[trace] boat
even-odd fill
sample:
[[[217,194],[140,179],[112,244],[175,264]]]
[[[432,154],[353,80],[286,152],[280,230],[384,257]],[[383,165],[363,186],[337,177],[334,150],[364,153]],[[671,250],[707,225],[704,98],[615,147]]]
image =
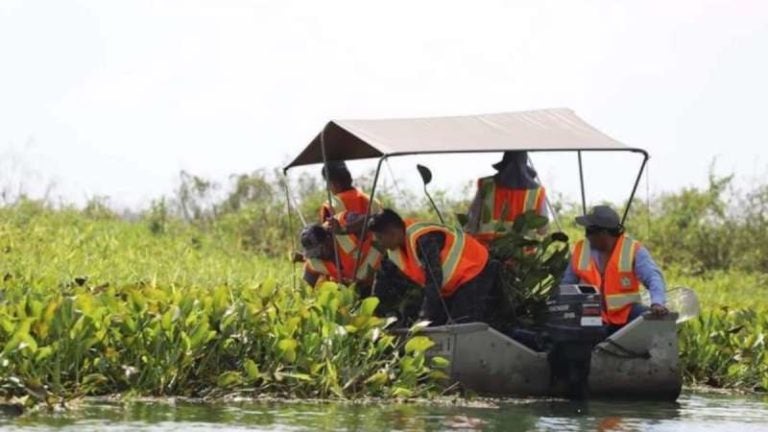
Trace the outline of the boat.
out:
[[[663,318],[644,314],[612,334],[595,336],[595,321],[584,320],[569,330],[571,336],[559,339],[556,334],[546,346],[531,346],[481,322],[428,327],[420,331],[435,343],[427,355],[444,357],[451,363],[447,370],[451,382],[477,394],[497,396],[547,396],[633,398],[675,401],[681,392],[682,382],[678,351],[677,325],[695,314],[698,302],[692,289],[682,289],[689,311],[674,310]],[[586,204],[582,158],[583,152],[628,152],[640,155],[641,163],[622,216],[622,225],[626,220],[649,156],[646,150],[628,146],[599,131],[566,107],[518,112],[429,118],[355,120],[335,120],[328,122],[309,144],[285,169],[337,160],[379,159],[370,193],[374,198],[383,163],[389,158],[424,154],[469,153],[517,151],[540,152],[575,152],[578,157],[582,209],[586,214]],[[559,296],[578,295],[592,301],[599,293],[596,287],[564,285],[555,290]]]

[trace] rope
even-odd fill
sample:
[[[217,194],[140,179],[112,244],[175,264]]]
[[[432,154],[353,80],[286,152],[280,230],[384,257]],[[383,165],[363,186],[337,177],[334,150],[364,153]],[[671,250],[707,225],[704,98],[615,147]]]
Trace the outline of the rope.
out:
[[[619,358],[628,359],[650,359],[651,357],[650,353],[646,351],[642,353],[636,352],[627,348],[623,346],[611,339],[606,339],[605,342],[614,347],[620,351],[619,353],[611,351],[603,347],[598,345],[596,348],[605,353]]]

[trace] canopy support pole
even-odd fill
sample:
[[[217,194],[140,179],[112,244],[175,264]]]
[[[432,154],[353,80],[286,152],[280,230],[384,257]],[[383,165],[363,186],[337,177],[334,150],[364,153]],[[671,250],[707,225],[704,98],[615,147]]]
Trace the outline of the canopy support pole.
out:
[[[632,191],[625,207],[624,213],[621,221],[621,225],[623,226],[628,216],[631,206],[633,200],[637,190],[645,168],[649,158],[648,154],[644,152],[644,158],[637,176],[634,183]]]
[[[370,219],[372,208],[375,201],[375,194],[382,167],[388,156],[384,155],[379,160],[375,173],[369,197],[369,201],[363,223],[363,227],[359,238],[360,248],[357,255],[354,271],[354,275],[356,275],[362,258],[362,245],[364,244],[366,236],[368,232],[368,223]],[[374,295],[373,289],[374,285],[372,282],[370,290],[370,296]],[[371,247],[376,247],[372,245]]]
[[[585,187],[583,171],[582,154],[582,150],[577,151],[579,171],[581,193],[581,197],[583,214],[587,214],[586,202]]]
[[[331,188],[327,155],[324,136],[325,132],[325,127],[320,134],[320,142],[325,174],[326,186],[329,210],[330,208],[331,217],[335,217],[335,212],[333,206],[333,196]],[[331,234],[335,263],[339,278],[339,282],[341,283],[343,278],[343,271],[340,264],[340,258],[338,248],[336,242],[336,236],[332,227]]]

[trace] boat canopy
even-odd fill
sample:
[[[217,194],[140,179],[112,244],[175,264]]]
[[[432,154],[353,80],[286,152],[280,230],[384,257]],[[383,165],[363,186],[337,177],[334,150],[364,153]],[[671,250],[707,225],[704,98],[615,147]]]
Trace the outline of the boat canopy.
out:
[[[286,168],[324,162],[323,144],[327,160],[350,160],[412,154],[511,151],[517,150],[538,151],[621,150],[645,153],[644,150],[629,147],[601,132],[584,121],[569,108],[558,108],[527,111],[461,116],[401,119],[351,120],[332,120]]]

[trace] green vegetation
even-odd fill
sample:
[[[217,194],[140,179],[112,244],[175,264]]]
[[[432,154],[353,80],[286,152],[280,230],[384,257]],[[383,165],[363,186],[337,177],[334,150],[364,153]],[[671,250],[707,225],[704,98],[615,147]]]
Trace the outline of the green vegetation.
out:
[[[92,200],[83,209],[53,207],[49,204],[21,199],[0,209],[0,396],[21,396],[48,403],[85,394],[128,393],[143,395],[218,395],[232,393],[322,397],[417,396],[431,393],[442,376],[443,361],[427,364],[423,354],[431,343],[418,335],[400,343],[385,330],[389,323],[372,315],[377,300],[359,301],[350,289],[328,283],[315,291],[300,284],[286,258],[294,237],[285,213],[281,179],[265,172],[234,177],[228,190],[185,173],[175,197],[156,200],[144,213],[116,214],[103,199]],[[687,383],[755,390],[768,390],[768,357],[765,353],[765,338],[768,333],[768,185],[747,193],[729,190],[729,179],[714,178],[707,190],[690,189],[654,198],[651,207],[635,206],[627,230],[645,243],[665,269],[669,286],[692,286],[700,296],[703,314],[681,328],[681,354]],[[324,193],[315,179],[303,176],[294,186],[304,215],[313,219]],[[451,201],[443,196],[437,201],[445,209],[466,209],[466,200]],[[405,212],[431,217],[424,207],[412,206]],[[383,189],[384,201],[399,206],[393,194]],[[571,224],[566,229],[573,240],[581,235]]]
[[[254,253],[242,244],[237,233],[221,237],[217,226],[207,230],[176,220],[167,220],[161,232],[156,229],[155,215],[127,222],[91,205],[83,211],[70,209],[52,210],[39,203],[24,201],[0,210],[0,265],[3,279],[0,306],[0,396],[27,396],[28,400],[53,404],[62,399],[81,395],[126,392],[141,395],[182,395],[209,396],[235,392],[307,397],[418,396],[431,390],[433,381],[441,378],[444,360],[437,359],[428,365],[423,354],[432,342],[418,335],[401,341],[384,331],[389,322],[373,316],[377,299],[357,300],[352,289],[329,283],[314,290],[304,286],[291,287],[285,275],[292,273],[286,264]]]
[[[536,231],[547,226],[547,218],[537,214],[533,211],[528,211],[517,218],[509,229],[500,224],[497,232],[502,235],[491,244],[490,255],[501,263],[500,276],[502,299],[499,313],[487,323],[508,334],[515,328],[524,327],[529,328],[543,324],[546,317],[547,307],[546,303],[549,299],[552,288],[556,287],[569,262],[568,238],[558,231],[543,236],[535,235]]]
[[[638,205],[633,215],[639,239],[643,239],[664,269],[669,286],[689,286],[697,291],[703,311],[699,318],[684,325],[681,330],[681,357],[687,381],[691,383],[750,390],[768,391],[768,358],[765,340],[768,336],[768,184],[760,184],[745,193],[732,188],[732,176],[719,178],[711,175],[708,189],[688,188],[674,194],[663,195],[654,199],[649,209]]]

